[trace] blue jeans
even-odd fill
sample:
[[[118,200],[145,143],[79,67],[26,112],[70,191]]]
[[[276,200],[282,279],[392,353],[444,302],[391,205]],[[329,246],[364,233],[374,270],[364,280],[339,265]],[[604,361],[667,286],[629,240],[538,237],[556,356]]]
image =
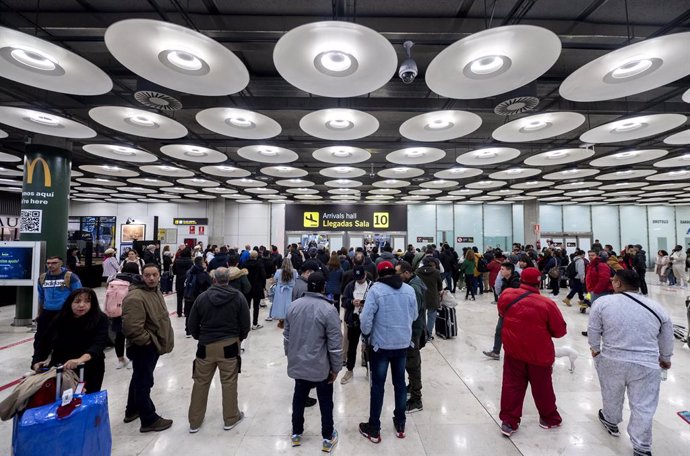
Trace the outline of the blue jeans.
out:
[[[441,275],[441,279],[444,280],[445,278],[446,282],[446,288],[452,291],[453,287],[452,271],[446,271]]]
[[[426,329],[428,338],[433,336],[435,326],[435,322],[437,317],[437,309],[427,309],[427,316]]]
[[[371,378],[371,388],[369,424],[373,430],[379,431],[381,427],[380,417],[383,405],[386,377],[389,364],[391,368],[391,373],[395,396],[394,423],[404,426],[406,419],[405,413],[407,398],[405,379],[405,372],[407,353],[407,348],[392,350],[379,349],[377,352],[371,348],[369,356],[370,360]]]
[[[332,439],[334,429],[333,412],[333,384],[326,379],[320,382],[314,382],[306,380],[295,379],[295,385],[292,406],[292,433],[301,435],[304,431],[304,415],[305,403],[309,393],[312,388],[316,388],[321,417],[322,435],[323,439]]]

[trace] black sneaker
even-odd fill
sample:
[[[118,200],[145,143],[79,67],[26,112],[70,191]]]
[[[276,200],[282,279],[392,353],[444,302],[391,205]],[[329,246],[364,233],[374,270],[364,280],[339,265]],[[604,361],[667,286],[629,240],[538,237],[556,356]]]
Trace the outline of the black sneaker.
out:
[[[359,433],[372,442],[377,444],[381,442],[380,430],[373,430],[370,426],[368,422],[364,422],[359,424]]]
[[[124,423],[129,423],[139,419],[140,414],[137,412],[131,415],[125,415],[125,416],[123,420]]]
[[[405,438],[405,424],[403,423],[396,422],[394,418],[393,420],[394,425],[396,432],[396,437],[401,439]]]
[[[482,353],[486,356],[494,360],[500,360],[500,354],[494,353],[492,349],[491,351],[483,351]]]
[[[305,401],[305,407],[311,407],[317,404],[317,399],[309,397],[307,397],[307,398]]]
[[[634,449],[633,450],[633,456],[652,456],[652,452],[648,450]]]
[[[423,410],[423,405],[421,401],[414,401],[408,400],[406,406],[406,414],[409,414],[421,411]]]
[[[163,418],[159,417],[155,422],[147,426],[140,426],[140,433],[153,432],[158,432],[163,431],[171,427],[173,423],[173,420]]]
[[[613,436],[618,437],[620,436],[620,432],[618,426],[606,420],[603,414],[603,412],[600,408],[598,415],[599,420],[605,428],[609,434]]]

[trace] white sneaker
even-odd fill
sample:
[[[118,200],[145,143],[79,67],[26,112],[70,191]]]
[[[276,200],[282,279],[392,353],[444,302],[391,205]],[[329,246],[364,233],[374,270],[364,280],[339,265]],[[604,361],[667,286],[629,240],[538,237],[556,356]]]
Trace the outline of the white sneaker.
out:
[[[269,316],[265,318],[265,322],[266,321],[270,322],[273,321],[273,318]]]
[[[125,361],[120,361],[119,359],[116,365],[116,369],[121,369],[124,367],[131,369],[131,362],[130,360],[125,358]]]
[[[353,376],[353,371],[347,371],[341,379],[341,382],[339,383],[343,384],[343,385],[348,383],[352,380]]]
[[[263,328],[263,325],[259,324],[255,325],[254,325],[250,328],[253,330],[257,330]]]

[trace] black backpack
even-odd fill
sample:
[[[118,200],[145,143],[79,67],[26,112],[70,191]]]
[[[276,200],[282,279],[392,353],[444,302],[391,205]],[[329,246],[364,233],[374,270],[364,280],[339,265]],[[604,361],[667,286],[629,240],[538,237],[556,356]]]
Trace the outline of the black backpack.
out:
[[[572,280],[576,278],[577,276],[576,260],[574,260],[569,263],[565,271],[565,274],[568,279]]]
[[[477,268],[478,272],[482,273],[489,272],[488,269],[488,265],[487,261],[483,258],[480,258],[478,261]]]

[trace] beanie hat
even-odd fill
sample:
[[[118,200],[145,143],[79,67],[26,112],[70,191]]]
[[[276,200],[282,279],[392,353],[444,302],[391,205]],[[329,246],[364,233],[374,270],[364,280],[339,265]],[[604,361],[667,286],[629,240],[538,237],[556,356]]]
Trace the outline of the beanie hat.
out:
[[[529,267],[522,270],[520,278],[521,283],[529,285],[538,285],[541,280],[541,274],[537,268]]]

